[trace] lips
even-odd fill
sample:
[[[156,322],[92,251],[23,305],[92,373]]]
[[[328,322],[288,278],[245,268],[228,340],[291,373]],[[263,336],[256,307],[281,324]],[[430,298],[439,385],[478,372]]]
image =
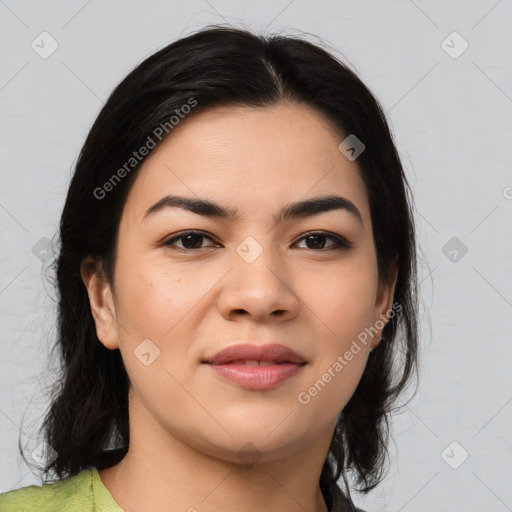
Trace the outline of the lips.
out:
[[[287,346],[280,344],[268,344],[264,345],[244,344],[238,344],[227,347],[219,352],[201,362],[216,365],[228,364],[228,363],[247,366],[267,366],[286,363],[302,364],[306,363],[305,359]]]

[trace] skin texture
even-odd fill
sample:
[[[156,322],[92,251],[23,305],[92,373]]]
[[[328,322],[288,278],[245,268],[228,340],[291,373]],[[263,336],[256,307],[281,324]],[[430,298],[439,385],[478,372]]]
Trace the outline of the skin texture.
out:
[[[307,405],[299,402],[296,396],[311,387],[366,328],[372,326],[391,309],[396,277],[389,285],[379,282],[368,200],[356,163],[347,160],[337,147],[343,139],[321,115],[295,103],[284,102],[270,108],[230,107],[211,110],[183,120],[143,164],[126,201],[119,228],[114,283],[107,283],[87,258],[82,264],[82,279],[87,288],[99,339],[108,349],[120,349],[130,380],[130,451],[118,465],[99,472],[104,484],[125,512],[188,511],[327,511],[318,483],[338,415],[353,394],[364,369],[370,349],[379,344],[381,329]],[[237,342],[286,344],[306,359],[307,365],[296,375],[272,390],[249,391],[224,380],[200,360]],[[361,212],[362,226],[347,210],[335,210],[276,224],[272,218],[286,203],[333,194],[350,199]],[[208,199],[239,211],[239,220],[208,218],[173,206],[142,219],[147,209],[167,194]],[[160,355],[147,367],[133,352],[147,338],[160,349]],[[235,250],[249,236],[254,238],[264,252],[250,264]],[[203,231],[209,235],[192,241],[177,239],[170,246],[163,243],[189,228]],[[257,463],[244,462],[238,452],[251,442]],[[337,234],[352,243],[351,249],[334,250],[336,241],[328,236]],[[314,229],[330,232],[310,243],[303,237]]]

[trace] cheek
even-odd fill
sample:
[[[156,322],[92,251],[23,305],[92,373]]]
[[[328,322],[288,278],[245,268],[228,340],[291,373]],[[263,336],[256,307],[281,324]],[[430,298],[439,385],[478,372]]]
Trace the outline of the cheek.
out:
[[[324,325],[324,331],[339,350],[373,322],[377,285],[377,274],[370,261],[366,264],[359,262],[325,271],[318,272],[316,276],[308,275],[308,282],[314,282],[316,286],[309,286],[303,285],[304,295],[304,302],[311,305],[312,310]]]
[[[203,300],[215,281],[211,282],[216,276],[199,280],[197,270],[190,266],[177,266],[173,269],[168,261],[163,257],[141,258],[138,263],[133,252],[128,267],[127,260],[119,262],[119,279],[116,283],[116,293],[118,305],[119,343],[128,372],[136,371],[131,377],[134,383],[141,371],[146,374],[135,356],[148,352],[154,352],[157,356],[148,368],[166,368],[182,382],[190,378],[198,361],[190,356],[190,350],[193,346],[198,322],[197,316]],[[164,375],[164,381],[168,381],[170,376]]]
[[[316,361],[312,369],[313,378],[307,385],[302,403],[309,401],[316,404],[312,409],[318,408],[317,413],[326,403],[338,404],[332,412],[343,408],[349,400],[358,384],[365,367],[371,339],[365,330],[372,326],[377,285],[377,273],[370,255],[367,259],[361,258],[354,262],[328,272],[324,271],[308,277],[314,279],[315,287],[302,287],[305,291],[309,290],[304,296],[304,300],[315,314],[311,316],[315,325],[316,337],[319,341]]]
[[[126,323],[127,330],[131,333],[148,337],[154,336],[162,337],[191,309],[196,299],[193,287],[187,285],[187,280],[177,272],[172,272],[160,262],[144,262],[138,265],[133,259],[129,268],[120,261],[116,289],[119,307],[119,321]]]
[[[119,281],[116,291],[119,307],[118,321],[122,328],[118,330],[120,338],[120,347],[125,365],[131,381],[137,393],[144,397],[144,401],[149,406],[169,401],[171,396],[178,403],[183,392],[180,387],[165,370],[169,370],[181,383],[194,367],[185,365],[191,340],[187,335],[187,314],[197,302],[197,292],[185,276],[171,272],[163,264],[146,262],[130,269],[119,264]]]

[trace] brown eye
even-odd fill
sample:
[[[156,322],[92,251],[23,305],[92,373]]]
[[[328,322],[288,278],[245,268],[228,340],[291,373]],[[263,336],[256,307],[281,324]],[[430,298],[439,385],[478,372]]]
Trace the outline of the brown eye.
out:
[[[182,240],[182,247],[176,246],[178,249],[189,250],[195,250],[203,248],[201,243],[203,239],[208,239],[213,241],[213,239],[205,234],[199,231],[190,231],[182,233],[168,240],[163,244],[166,246],[175,246],[175,241]]]
[[[336,250],[347,249],[352,246],[344,239],[338,236],[333,235],[323,232],[311,232],[302,237],[300,240],[305,240],[308,246],[307,249],[318,250]],[[334,240],[334,244],[330,247],[324,248],[326,238],[327,239]]]

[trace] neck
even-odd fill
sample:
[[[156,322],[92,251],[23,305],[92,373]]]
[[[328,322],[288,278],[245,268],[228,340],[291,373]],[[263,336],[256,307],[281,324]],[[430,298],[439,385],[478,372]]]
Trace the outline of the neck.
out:
[[[138,411],[137,422],[130,421],[130,446],[127,454],[117,465],[99,472],[102,481],[120,507],[125,511],[164,512],[178,510],[193,512],[235,511],[264,512],[302,512],[306,511],[327,512],[327,508],[319,486],[320,473],[328,451],[333,430],[326,431],[324,436],[299,449],[289,450],[285,456],[277,457],[266,456],[265,460],[251,464],[237,460],[236,451],[231,457],[208,454],[206,450],[191,446],[185,436],[172,435],[149,415]]]

